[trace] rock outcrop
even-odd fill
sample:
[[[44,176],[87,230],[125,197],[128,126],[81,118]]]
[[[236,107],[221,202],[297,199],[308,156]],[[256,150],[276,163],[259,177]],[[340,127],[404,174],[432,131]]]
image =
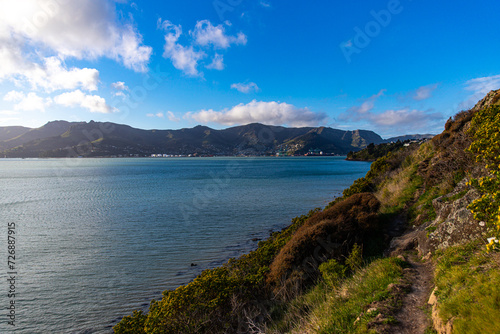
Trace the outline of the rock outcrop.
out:
[[[432,203],[437,215],[436,219],[426,225],[426,233],[420,232],[418,239],[418,249],[420,253],[425,254],[440,249],[445,249],[452,246],[474,240],[485,234],[487,230],[486,223],[475,220],[472,213],[467,207],[468,205],[481,196],[478,191],[467,186],[467,179],[463,179],[451,193],[434,199]]]
[[[498,90],[493,90],[489,92],[486,96],[475,105],[472,109],[474,111],[480,110],[486,107],[494,105],[500,105],[500,89]]]

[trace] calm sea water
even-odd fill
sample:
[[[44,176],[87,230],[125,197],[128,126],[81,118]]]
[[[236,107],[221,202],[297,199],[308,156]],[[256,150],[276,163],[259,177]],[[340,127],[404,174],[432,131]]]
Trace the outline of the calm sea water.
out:
[[[2,310],[0,321],[0,333],[110,333],[112,326],[135,309],[147,309],[150,299],[161,299],[161,291],[188,282],[204,269],[216,266],[257,246],[253,238],[266,238],[271,230],[277,230],[289,224],[292,218],[316,207],[323,207],[356,179],[366,174],[370,163],[345,161],[340,157],[303,158],[277,158],[95,159],[0,160],[0,306]],[[7,298],[9,289],[7,236],[9,223],[15,223],[15,298]],[[7,313],[10,301],[15,301],[15,327],[8,325]]]

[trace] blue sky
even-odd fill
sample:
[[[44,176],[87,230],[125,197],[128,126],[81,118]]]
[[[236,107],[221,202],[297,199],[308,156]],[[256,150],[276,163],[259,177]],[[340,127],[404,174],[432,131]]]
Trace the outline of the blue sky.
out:
[[[53,120],[86,121],[110,121],[147,129],[175,129],[203,124],[217,129],[254,122],[290,126],[328,126],[336,128],[373,130],[385,137],[413,133],[439,133],[448,117],[472,105],[490,90],[500,88],[500,69],[497,58],[500,53],[498,15],[500,2],[488,0],[473,3],[469,1],[391,0],[363,2],[250,0],[196,0],[173,1],[81,0],[77,2],[65,0],[0,0],[0,126],[18,125],[37,127]]]

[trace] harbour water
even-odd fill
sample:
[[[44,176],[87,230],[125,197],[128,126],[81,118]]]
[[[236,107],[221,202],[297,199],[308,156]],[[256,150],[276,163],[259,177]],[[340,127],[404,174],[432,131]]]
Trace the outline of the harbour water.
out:
[[[114,324],[137,308],[146,310],[150,300],[161,298],[162,291],[188,282],[204,269],[213,267],[256,247],[258,239],[266,238],[271,230],[278,230],[289,224],[291,219],[316,207],[323,207],[356,179],[365,175],[371,164],[364,162],[347,162],[341,157],[283,157],[279,158],[180,158],[160,159],[146,158],[124,159],[0,159],[0,264],[0,306],[2,310],[0,333],[110,333]],[[8,268],[8,224],[15,224],[15,258],[13,268]],[[15,302],[15,326],[8,325],[11,301]],[[15,297],[9,296],[11,272],[15,272]]]

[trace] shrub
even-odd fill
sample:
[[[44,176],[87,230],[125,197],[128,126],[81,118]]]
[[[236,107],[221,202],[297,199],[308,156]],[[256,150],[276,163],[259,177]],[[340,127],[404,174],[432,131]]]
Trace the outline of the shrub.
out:
[[[354,243],[362,243],[367,239],[376,235],[379,227],[377,214],[380,204],[378,200],[370,193],[356,194],[309,218],[297,231],[279,253],[271,265],[267,281],[285,299],[292,289],[301,289],[317,279],[318,273],[318,266],[327,260],[333,258],[339,259],[347,254]]]
[[[321,273],[323,280],[330,286],[335,287],[340,283],[342,279],[346,277],[347,271],[347,266],[340,264],[336,259],[332,259],[328,261],[321,264],[318,269]]]
[[[472,121],[470,131],[473,135],[473,141],[468,150],[473,153],[477,162],[483,163],[490,174],[479,179],[472,179],[470,183],[483,193],[482,197],[474,201],[469,207],[473,213],[475,219],[487,222],[491,226],[496,226],[498,232],[500,229],[500,129],[500,106],[493,106],[482,109],[476,112]],[[494,243],[489,246],[495,246]]]
[[[345,262],[352,272],[354,272],[362,267],[363,262],[362,247],[355,243],[353,246],[351,253],[350,253]]]

